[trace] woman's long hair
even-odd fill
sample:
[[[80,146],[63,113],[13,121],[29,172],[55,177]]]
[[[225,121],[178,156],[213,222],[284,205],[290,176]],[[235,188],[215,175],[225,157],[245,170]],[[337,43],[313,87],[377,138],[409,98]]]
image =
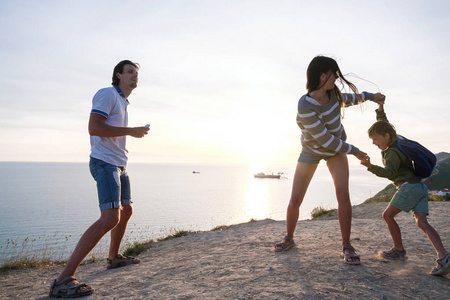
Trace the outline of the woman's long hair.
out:
[[[337,63],[334,59],[320,55],[313,58],[309,65],[307,69],[307,80],[306,89],[310,92],[320,89],[322,87],[320,84],[320,78],[321,74],[331,72],[336,75],[337,78],[341,83],[344,89],[344,84],[348,86],[355,95],[357,99],[357,103],[359,104],[363,102],[360,96],[360,94],[356,86],[346,79],[341,72]],[[339,101],[341,107],[345,107],[344,99],[342,95],[341,90],[334,84],[334,91],[336,94]]]

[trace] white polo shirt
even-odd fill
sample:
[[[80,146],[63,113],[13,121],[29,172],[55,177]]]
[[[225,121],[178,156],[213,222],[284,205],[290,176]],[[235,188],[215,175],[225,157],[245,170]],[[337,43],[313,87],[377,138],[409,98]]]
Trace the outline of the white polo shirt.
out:
[[[94,96],[92,102],[93,103],[91,113],[99,114],[107,119],[105,123],[111,126],[118,127],[128,127],[128,118],[127,107],[129,103],[118,86],[111,87],[100,89]],[[126,146],[126,136],[112,137],[108,137],[90,136],[91,152],[90,156],[116,166],[126,166],[128,160]]]

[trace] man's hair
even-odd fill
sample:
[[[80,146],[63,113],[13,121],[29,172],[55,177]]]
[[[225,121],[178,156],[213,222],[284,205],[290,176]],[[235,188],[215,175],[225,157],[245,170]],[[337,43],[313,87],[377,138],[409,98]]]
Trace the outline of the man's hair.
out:
[[[369,137],[373,137],[376,134],[384,136],[387,133],[390,137],[391,143],[397,140],[397,135],[396,130],[394,126],[388,122],[380,120],[375,123],[368,129],[368,133]]]
[[[112,85],[118,86],[120,81],[120,79],[115,75],[118,73],[123,73],[124,66],[127,65],[131,65],[135,67],[137,69],[139,69],[139,64],[137,63],[135,63],[129,60],[123,60],[116,65],[113,71],[112,80]]]

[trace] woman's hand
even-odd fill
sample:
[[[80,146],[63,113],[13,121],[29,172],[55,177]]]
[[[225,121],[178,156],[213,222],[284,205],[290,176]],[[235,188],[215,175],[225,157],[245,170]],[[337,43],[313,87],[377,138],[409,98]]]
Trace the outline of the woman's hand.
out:
[[[384,104],[385,100],[385,95],[384,95],[380,93],[376,93],[374,96],[374,99],[372,101],[378,104]]]
[[[365,157],[369,157],[366,155],[368,154],[362,151],[360,151],[356,156],[358,159],[362,161],[363,160],[367,158]]]

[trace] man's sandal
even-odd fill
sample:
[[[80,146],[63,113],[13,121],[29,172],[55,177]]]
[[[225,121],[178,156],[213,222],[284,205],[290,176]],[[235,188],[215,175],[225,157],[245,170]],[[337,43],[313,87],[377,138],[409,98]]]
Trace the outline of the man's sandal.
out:
[[[348,249],[353,251],[354,252],[356,251],[354,247],[349,244],[343,244],[343,249],[342,251],[341,258],[343,258],[346,264],[353,265],[357,265],[361,264],[359,255],[355,253],[349,254],[345,253],[345,250]],[[351,260],[349,259],[359,259],[357,260],[349,261]]]
[[[141,262],[140,259],[130,256],[126,256],[126,257],[121,254],[118,254],[113,260],[107,259],[107,269],[112,269],[121,267],[132,264],[138,264]]]
[[[431,275],[438,276],[446,275],[446,274],[450,273],[450,254],[447,254],[444,258],[440,259],[437,259],[436,262],[442,267],[438,269],[436,269],[436,266],[430,273]]]
[[[294,239],[289,236],[286,235],[284,238],[282,243],[279,243],[274,246],[274,251],[277,252],[281,252],[286,251],[295,246],[295,244]],[[289,244],[284,243],[284,240],[289,241]]]
[[[406,254],[406,250],[400,251],[393,247],[391,249],[387,251],[384,251],[379,255],[383,258],[391,260],[403,260],[407,259]]]
[[[83,283],[79,283],[72,285],[68,285],[68,283],[76,281],[76,278],[72,276],[68,276],[63,279],[59,282],[56,281],[56,279],[53,281],[50,288],[49,297],[62,298],[75,298],[82,297],[90,295],[94,293],[94,289]]]

